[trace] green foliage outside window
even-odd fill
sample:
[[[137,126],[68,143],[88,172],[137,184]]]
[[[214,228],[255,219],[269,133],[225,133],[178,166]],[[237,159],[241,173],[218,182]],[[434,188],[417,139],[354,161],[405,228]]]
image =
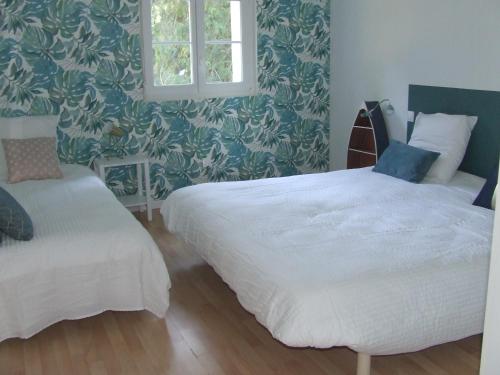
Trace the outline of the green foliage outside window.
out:
[[[154,73],[155,85],[159,86],[175,84],[188,84],[192,82],[191,60],[189,0],[152,0],[152,33],[154,56]],[[230,43],[224,44],[210,44],[211,41],[231,41],[230,0],[206,0],[204,7],[205,39],[208,43],[205,49],[207,82],[232,82],[232,53]]]

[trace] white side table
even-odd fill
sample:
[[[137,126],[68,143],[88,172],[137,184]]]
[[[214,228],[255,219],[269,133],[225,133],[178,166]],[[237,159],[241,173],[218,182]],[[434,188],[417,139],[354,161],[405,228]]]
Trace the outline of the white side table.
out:
[[[137,169],[138,189],[137,194],[133,195],[120,196],[116,198],[127,208],[136,207],[142,207],[146,206],[148,221],[152,221],[152,212],[151,199],[150,182],[149,161],[146,156],[136,155],[121,158],[117,157],[97,159],[95,161],[95,166],[101,179],[106,183],[105,176],[105,170],[112,167],[129,166],[135,165]]]

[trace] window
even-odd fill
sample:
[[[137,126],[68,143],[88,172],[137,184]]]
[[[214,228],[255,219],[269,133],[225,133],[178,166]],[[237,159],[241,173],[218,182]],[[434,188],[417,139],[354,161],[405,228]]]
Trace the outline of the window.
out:
[[[143,0],[142,7],[144,74],[145,99],[162,100],[252,95],[256,89],[256,71],[255,0]]]

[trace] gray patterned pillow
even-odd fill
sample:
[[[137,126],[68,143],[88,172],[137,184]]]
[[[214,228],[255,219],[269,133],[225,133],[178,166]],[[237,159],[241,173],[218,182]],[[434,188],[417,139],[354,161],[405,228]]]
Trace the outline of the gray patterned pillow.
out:
[[[27,241],[32,239],[34,233],[32,220],[24,209],[7,191],[0,187],[0,231],[17,240]]]
[[[2,139],[2,143],[6,161],[8,175],[7,180],[10,183],[15,183],[27,180],[36,180],[58,178],[62,178],[63,175],[60,169],[56,149],[56,139],[53,137],[42,137],[38,138],[18,139]]]

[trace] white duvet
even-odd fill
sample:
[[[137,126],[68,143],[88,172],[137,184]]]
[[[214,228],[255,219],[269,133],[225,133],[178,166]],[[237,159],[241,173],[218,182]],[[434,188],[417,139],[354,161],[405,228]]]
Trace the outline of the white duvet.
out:
[[[31,216],[34,226],[34,239],[27,242],[13,240],[4,235],[0,250],[0,341],[12,337],[27,338],[53,323],[65,319],[75,319],[94,315],[107,310],[148,310],[160,317],[164,316],[169,303],[170,280],[161,254],[152,238],[137,220],[117,200],[98,178],[88,168],[67,165],[62,168],[65,178],[60,180],[29,181],[11,185],[1,181],[0,185],[11,193],[21,204]]]
[[[178,190],[169,196],[161,210],[167,228],[193,246],[236,293],[241,304],[280,341],[290,346],[326,348],[334,346],[347,346],[357,351],[372,354],[390,354],[419,350],[429,346],[458,339],[482,332],[493,216],[493,211],[473,206],[472,202],[485,180],[459,172],[450,185],[413,184],[374,172],[370,168],[274,179],[199,185]]]

